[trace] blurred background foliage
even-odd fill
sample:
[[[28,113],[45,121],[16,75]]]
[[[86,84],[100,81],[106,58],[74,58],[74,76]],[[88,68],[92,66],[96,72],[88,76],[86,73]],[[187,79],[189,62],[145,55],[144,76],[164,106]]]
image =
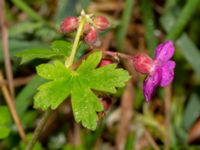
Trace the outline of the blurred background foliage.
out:
[[[127,69],[133,77],[132,81],[123,89],[119,89],[117,93],[112,97],[113,102],[111,107],[101,119],[97,130],[93,132],[87,130],[75,123],[71,110],[70,101],[63,103],[50,117],[44,129],[41,134],[40,139],[34,148],[35,150],[50,149],[74,150],[97,149],[124,149],[128,150],[135,149],[188,149],[195,150],[200,149],[200,39],[200,0],[88,0],[6,0],[4,9],[5,17],[9,35],[9,48],[10,58],[3,58],[2,39],[0,43],[0,70],[5,72],[4,60],[9,59],[12,63],[12,70],[14,78],[15,92],[15,102],[17,111],[27,135],[28,140],[32,138],[32,134],[43,111],[33,109],[33,96],[36,92],[38,86],[45,81],[35,74],[35,66],[46,61],[35,60],[20,66],[20,60],[16,57],[16,53],[27,49],[48,47],[53,40],[62,39],[72,40],[75,34],[63,35],[59,32],[59,26],[62,20],[67,16],[78,16],[81,10],[84,9],[89,13],[107,16],[111,23],[110,30],[102,34],[102,48],[129,54],[133,54],[147,51],[153,58],[153,51],[157,44],[167,39],[171,39],[175,42],[176,50],[174,58],[176,62],[175,77],[173,84],[168,88],[158,90],[150,103],[145,103],[142,93],[142,84],[144,77],[137,74],[131,64],[123,60],[119,65]],[[14,123],[11,118],[5,102],[5,98],[0,92],[0,149],[24,149],[26,144],[21,141]],[[76,57],[80,58],[87,51],[87,47],[83,47],[78,53]],[[0,82],[1,87],[6,83]]]

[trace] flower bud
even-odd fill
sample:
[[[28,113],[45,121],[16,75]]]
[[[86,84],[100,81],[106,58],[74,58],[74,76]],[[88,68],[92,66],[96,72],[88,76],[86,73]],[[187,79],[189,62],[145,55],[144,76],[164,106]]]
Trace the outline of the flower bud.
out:
[[[86,34],[85,38],[85,42],[89,45],[93,45],[96,41],[98,37],[98,35],[97,31],[93,28],[90,29],[92,30],[88,31],[90,32]]]
[[[63,21],[60,27],[61,32],[64,32],[68,33],[74,30],[78,27],[78,18],[76,17],[66,17]]]
[[[99,65],[101,67],[108,65],[112,63],[112,60],[108,59],[102,59]]]
[[[134,66],[137,72],[144,74],[149,74],[151,71],[153,67],[153,63],[154,65],[153,61],[148,55],[144,54],[140,54],[133,57],[135,58],[133,60]]]
[[[112,101],[110,97],[104,97],[100,99],[101,104],[102,103],[104,110],[105,111],[107,111],[110,107],[112,103]]]
[[[91,29],[92,28],[90,24],[88,23],[86,23],[84,27],[84,32],[85,34],[89,33],[89,32]]]
[[[109,26],[109,22],[105,17],[101,16],[96,16],[94,19],[94,23],[99,30],[104,30],[108,28]]]

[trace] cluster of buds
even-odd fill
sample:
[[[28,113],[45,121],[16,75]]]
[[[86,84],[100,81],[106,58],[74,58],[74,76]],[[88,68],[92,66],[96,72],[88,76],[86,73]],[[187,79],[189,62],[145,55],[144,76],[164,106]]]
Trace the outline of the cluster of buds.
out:
[[[99,33],[101,31],[106,30],[109,26],[110,25],[108,20],[104,17],[103,16],[99,16],[85,15],[86,19],[86,23],[84,27],[83,34],[84,32],[84,39],[85,41],[88,45],[97,47],[100,46]],[[70,17],[66,17],[61,24],[60,28],[61,32],[68,33],[77,30],[78,27],[80,22],[80,18],[76,17],[68,16]]]

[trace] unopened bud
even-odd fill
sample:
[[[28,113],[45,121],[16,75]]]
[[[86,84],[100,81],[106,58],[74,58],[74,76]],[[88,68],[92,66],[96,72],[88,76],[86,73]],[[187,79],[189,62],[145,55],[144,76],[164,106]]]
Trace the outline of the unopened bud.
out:
[[[91,30],[91,25],[88,23],[86,23],[84,27],[84,33],[88,34],[87,33]]]
[[[134,61],[133,59],[134,66],[137,72],[144,74],[149,74],[151,72],[153,65],[153,61],[148,55],[144,54],[140,54],[135,56],[134,57]]]
[[[114,62],[111,61],[113,60],[107,59],[102,59],[99,65],[101,67],[108,65]]]
[[[85,42],[89,45],[93,45],[96,41],[98,37],[98,35],[97,31],[93,28],[90,29],[92,30],[88,31],[90,32],[86,34],[85,38]]]
[[[70,32],[74,30],[78,27],[78,18],[76,17],[66,17],[63,21],[60,27],[61,32],[66,32],[66,33]]]
[[[108,28],[109,26],[109,22],[105,17],[101,16],[96,16],[94,19],[94,23],[99,30],[104,30]]]
[[[112,103],[112,101],[110,97],[103,97],[105,98],[101,98],[100,101],[102,104],[105,112],[106,111],[110,108],[110,107]]]

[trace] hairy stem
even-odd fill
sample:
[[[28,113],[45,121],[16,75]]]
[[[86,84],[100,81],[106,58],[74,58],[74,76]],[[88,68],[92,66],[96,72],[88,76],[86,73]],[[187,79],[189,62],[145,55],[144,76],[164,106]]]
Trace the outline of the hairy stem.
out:
[[[73,63],[75,56],[77,50],[81,35],[82,35],[85,23],[86,23],[86,18],[84,14],[82,15],[81,15],[80,19],[80,23],[78,28],[76,36],[72,47],[71,53],[69,59],[66,59],[65,64],[66,67],[70,67]]]

